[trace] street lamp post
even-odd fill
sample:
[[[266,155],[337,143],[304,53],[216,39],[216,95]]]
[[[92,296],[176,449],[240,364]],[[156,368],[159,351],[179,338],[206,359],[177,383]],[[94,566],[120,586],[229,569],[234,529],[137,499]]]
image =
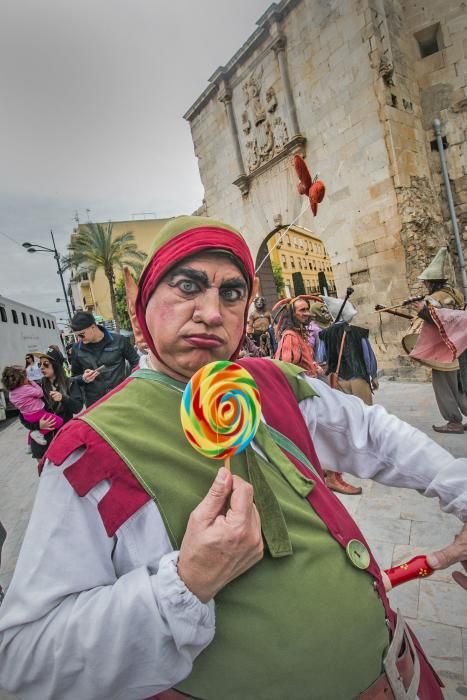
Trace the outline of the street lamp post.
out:
[[[24,248],[26,248],[29,253],[44,252],[52,253],[56,261],[59,274],[64,295],[64,299],[66,303],[69,321],[71,326],[71,312],[67,295],[63,276],[63,272],[60,263],[60,256],[56,247],[54,236],[52,230],[50,232],[52,240],[53,248],[46,247],[40,244],[26,242],[22,244]]]

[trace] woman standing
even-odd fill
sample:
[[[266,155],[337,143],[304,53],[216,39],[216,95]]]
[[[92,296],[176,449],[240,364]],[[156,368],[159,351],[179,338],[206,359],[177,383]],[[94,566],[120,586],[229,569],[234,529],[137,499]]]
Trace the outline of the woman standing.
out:
[[[29,380],[41,383],[43,376],[40,368],[34,358],[33,354],[27,354],[25,357],[25,366],[27,377]]]
[[[83,408],[83,401],[80,388],[77,383],[65,376],[60,354],[53,349],[49,349],[47,353],[32,353],[38,358],[42,377],[43,398],[47,410],[62,418],[63,422],[67,422]],[[32,456],[40,460],[57,431],[52,430],[44,436],[48,444],[40,445],[31,441]],[[21,423],[31,430],[54,428],[52,419],[42,419],[36,423],[29,423],[20,416]]]

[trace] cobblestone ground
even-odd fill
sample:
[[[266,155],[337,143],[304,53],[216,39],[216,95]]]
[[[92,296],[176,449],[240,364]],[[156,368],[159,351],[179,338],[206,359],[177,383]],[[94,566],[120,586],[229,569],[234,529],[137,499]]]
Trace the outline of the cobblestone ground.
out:
[[[372,546],[379,564],[384,568],[420,553],[424,553],[448,544],[460,527],[458,519],[441,513],[437,500],[424,498],[415,492],[383,486],[374,482],[362,481],[363,495],[358,497],[342,497],[343,502],[356,519]],[[408,583],[392,592],[390,596],[393,607],[399,608],[410,621],[436,669],[445,683],[445,697],[451,700],[459,700],[467,695],[467,593],[451,580],[450,571],[433,574],[430,579]],[[25,452],[25,431],[17,420],[0,430],[1,457],[0,462],[0,517],[8,532],[3,554],[0,581],[3,586],[7,586],[11,578],[30,513],[37,485],[37,475],[34,462]],[[467,456],[467,435],[437,435],[431,429],[432,422],[442,422],[434,401],[431,385],[383,381],[376,398],[388,410],[425,432],[458,457]],[[0,700],[8,700],[11,696],[0,691]],[[349,478],[354,484],[359,479]]]

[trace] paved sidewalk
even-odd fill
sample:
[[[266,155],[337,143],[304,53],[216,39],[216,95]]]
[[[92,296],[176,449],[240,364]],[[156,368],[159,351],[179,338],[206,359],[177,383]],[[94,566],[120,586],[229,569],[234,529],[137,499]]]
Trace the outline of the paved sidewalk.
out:
[[[341,497],[345,504],[355,517],[372,546],[382,569],[408,558],[448,544],[461,526],[455,517],[441,513],[436,499],[427,499],[412,491],[387,487],[365,480],[362,484],[364,491],[361,497]],[[467,593],[453,582],[448,571],[433,575],[430,579],[408,583],[392,592],[390,596],[393,607],[398,608],[409,619],[446,686],[445,697],[451,700],[460,700],[467,695]],[[25,453],[26,435],[18,420],[0,430],[1,457],[0,462],[0,517],[8,532],[2,559],[0,582],[4,587],[9,583],[30,513],[37,485],[36,463]],[[425,432],[458,457],[467,456],[467,435],[438,435],[431,430],[432,422],[442,422],[437,410],[430,384],[421,384],[383,381],[376,398],[387,409]],[[0,691],[0,700],[8,700],[11,696]]]
[[[370,544],[381,567],[388,568],[418,554],[425,554],[450,543],[462,525],[456,517],[442,513],[437,499],[428,499],[411,490],[387,487],[375,482],[349,478],[348,481],[363,486],[363,495],[356,497],[340,497],[355,518]],[[433,574],[428,580],[414,581],[400,586],[389,594],[392,607],[400,610],[409,621],[445,685],[445,697],[451,700],[460,700],[467,697],[467,593],[451,579],[451,569]],[[383,381],[375,399],[388,410],[423,431],[457,457],[467,457],[467,435],[446,435],[435,433],[430,426],[443,423],[435,402],[431,384],[408,383]]]

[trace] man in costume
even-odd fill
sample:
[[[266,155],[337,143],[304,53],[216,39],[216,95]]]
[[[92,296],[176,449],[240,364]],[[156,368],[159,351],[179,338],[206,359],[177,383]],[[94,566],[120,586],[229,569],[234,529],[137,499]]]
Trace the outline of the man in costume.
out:
[[[373,390],[378,389],[377,368],[377,362],[369,340],[369,329],[350,324],[358,312],[348,300],[342,311],[341,319],[337,322],[320,331],[319,335],[324,347],[321,353],[321,360],[327,363],[327,374],[336,373],[338,381],[338,388],[345,393],[357,396],[368,405],[373,405]],[[322,296],[332,317],[337,318],[343,300]]]
[[[276,334],[278,345],[275,355],[275,359],[294,364],[303,368],[309,376],[318,376],[320,370],[313,358],[313,349],[309,341],[308,325],[310,321],[309,295],[302,295],[292,299],[282,299],[272,308],[275,313],[276,325]]]
[[[401,617],[390,610],[379,569],[360,530],[332,492],[324,486],[318,456],[364,478],[374,477],[388,485],[417,488],[428,496],[439,496],[443,509],[467,520],[467,459],[456,459],[418,431],[378,407],[370,407],[307,376],[300,368],[262,358],[241,360],[260,388],[263,417],[252,447],[232,458],[232,474],[193,450],[184,437],[179,416],[182,390],[194,372],[210,361],[235,358],[242,342],[249,300],[254,294],[254,265],[241,234],[222,223],[200,217],[174,218],[159,232],[139,282],[133,317],[137,342],[143,335],[149,347],[147,362],[104,399],[63,428],[52,445],[45,461],[34,508],[12,582],[0,611],[0,685],[28,700],[90,700],[194,697],[206,700],[303,700],[311,698],[335,700],[417,697],[421,700],[442,700],[439,682]],[[467,531],[465,527],[454,544],[430,557],[436,569],[467,559]]]
[[[463,424],[462,415],[467,416],[467,352],[463,351],[459,358],[447,363],[430,363],[429,357],[425,363],[432,367],[432,383],[438,408],[443,418],[447,421],[445,425],[433,425],[433,430],[442,433],[452,433],[463,434],[467,427],[467,423]],[[423,324],[434,324],[428,307],[429,303],[435,308],[441,308],[453,310],[461,310],[465,307],[462,294],[448,283],[446,270],[447,247],[441,247],[430,264],[417,278],[423,280],[429,295],[424,301],[413,302],[412,306],[418,312],[418,316]],[[411,329],[415,331],[419,330],[420,322],[418,319]]]
[[[254,342],[260,351],[260,356],[269,357],[273,354],[272,340],[270,332],[272,328],[272,315],[266,308],[266,303],[264,297],[259,296],[254,299],[254,309],[249,316],[248,321],[249,332]]]

